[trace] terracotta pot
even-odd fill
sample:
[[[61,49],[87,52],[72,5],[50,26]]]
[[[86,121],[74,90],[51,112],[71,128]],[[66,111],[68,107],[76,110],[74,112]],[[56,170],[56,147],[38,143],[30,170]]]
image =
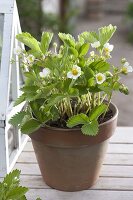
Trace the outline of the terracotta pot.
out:
[[[35,152],[44,181],[51,187],[59,190],[68,191],[76,191],[80,190],[87,189],[93,185],[98,180],[99,174],[107,148],[108,143],[108,139],[112,136],[115,130],[117,123],[118,111],[115,105],[111,104],[110,107],[113,112],[113,117],[99,126],[99,132],[97,136],[87,136],[83,135],[79,129],[70,129],[48,128],[41,128],[35,132],[30,135]]]

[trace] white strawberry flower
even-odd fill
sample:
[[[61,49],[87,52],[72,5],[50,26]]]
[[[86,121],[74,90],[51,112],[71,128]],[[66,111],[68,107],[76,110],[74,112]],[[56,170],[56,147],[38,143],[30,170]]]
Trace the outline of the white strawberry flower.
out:
[[[91,57],[94,57],[95,56],[95,52],[93,51],[91,51],[90,54]]]
[[[113,51],[114,45],[112,45],[108,43],[104,44],[104,50],[106,54],[110,54],[111,51]]]
[[[32,64],[34,62],[35,58],[34,56],[30,54],[30,56],[29,54],[26,58],[26,60],[28,64]]]
[[[127,63],[129,62],[125,62],[122,68],[122,69],[125,73],[132,72],[133,72],[133,67],[129,65],[131,64]]]
[[[51,72],[49,68],[45,68],[42,70],[43,71],[38,74],[43,78],[47,77],[48,75],[49,77],[50,72]]]
[[[75,65],[71,68],[73,69],[67,73],[67,77],[73,79],[77,79],[81,74],[81,68],[79,66]]]
[[[96,75],[96,80],[97,84],[101,84],[106,80],[106,76],[104,74],[100,73],[99,73],[97,74]]]
[[[92,48],[97,48],[101,46],[99,45],[101,45],[99,41],[95,41],[97,42],[91,43]]]
[[[15,48],[14,49],[14,54],[19,56],[22,52],[22,50],[19,46]]]

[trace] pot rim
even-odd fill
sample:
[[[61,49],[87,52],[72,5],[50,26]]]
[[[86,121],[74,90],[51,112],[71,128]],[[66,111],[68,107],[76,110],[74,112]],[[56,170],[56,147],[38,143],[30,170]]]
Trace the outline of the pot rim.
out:
[[[100,124],[99,123],[99,127],[109,124],[110,122],[117,118],[118,114],[118,109],[116,105],[111,102],[109,106],[113,112],[113,117],[106,121]],[[82,128],[58,128],[50,126],[46,126],[42,127],[39,128],[45,129],[43,128],[48,129],[49,129],[57,131],[62,131],[62,130],[66,132],[69,132],[70,130],[77,131],[81,129]]]

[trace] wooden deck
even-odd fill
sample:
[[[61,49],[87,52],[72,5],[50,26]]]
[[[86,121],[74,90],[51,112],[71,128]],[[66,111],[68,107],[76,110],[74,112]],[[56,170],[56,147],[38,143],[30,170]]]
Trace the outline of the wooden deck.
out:
[[[21,170],[21,183],[26,186],[30,188],[30,190],[27,195],[27,200],[34,200],[38,197],[42,198],[42,200],[133,200],[133,128],[129,128],[119,127],[114,135],[111,139],[108,150],[108,154],[106,156],[99,180],[95,186],[90,189],[79,192],[65,192],[59,191],[52,189],[45,184],[42,179],[38,165],[35,156],[32,146],[30,140],[25,147],[16,164],[15,167]]]

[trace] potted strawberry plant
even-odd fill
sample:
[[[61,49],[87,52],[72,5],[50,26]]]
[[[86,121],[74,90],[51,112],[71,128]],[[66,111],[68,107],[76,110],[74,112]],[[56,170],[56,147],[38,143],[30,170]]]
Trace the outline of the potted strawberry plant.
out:
[[[36,155],[43,178],[48,185],[59,190],[72,191],[85,189],[90,187],[97,181],[107,147],[108,140],[113,134],[116,127],[118,112],[117,108],[111,101],[113,92],[121,92],[127,95],[129,90],[121,81],[120,77],[122,74],[126,75],[133,70],[125,58],[122,59],[119,66],[115,66],[110,62],[111,58],[111,53],[114,47],[109,41],[116,30],[115,26],[110,25],[101,28],[96,32],[84,32],[79,35],[77,41],[69,34],[59,33],[59,37],[62,41],[62,45],[58,49],[56,43],[53,44],[53,50],[49,50],[49,46],[51,42],[53,34],[48,32],[42,34],[41,42],[39,42],[28,33],[22,33],[15,36],[19,41],[29,47],[29,51],[24,51],[19,48],[14,50],[21,60],[25,78],[25,85],[21,88],[22,94],[15,102],[15,106],[25,101],[26,103],[24,109],[11,118],[10,123],[20,128],[22,133],[28,134],[31,138]]]

